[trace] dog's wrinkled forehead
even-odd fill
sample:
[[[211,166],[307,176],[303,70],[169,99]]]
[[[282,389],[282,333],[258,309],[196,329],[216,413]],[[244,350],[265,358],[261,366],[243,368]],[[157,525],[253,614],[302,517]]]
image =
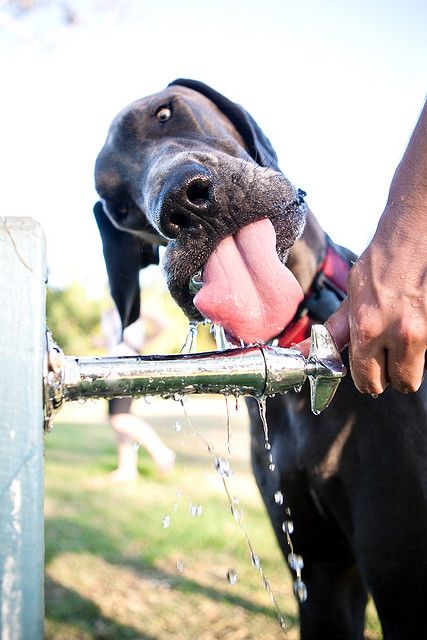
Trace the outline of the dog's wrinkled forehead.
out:
[[[271,168],[274,170],[279,171],[277,156],[270,142],[263,132],[249,113],[238,104],[233,102],[217,91],[204,83],[195,80],[180,78],[170,83],[170,86],[181,86],[191,88],[209,99],[227,118],[241,137],[250,155],[259,165]]]
[[[110,127],[106,141],[96,161],[95,170],[96,188],[101,197],[111,197],[126,184],[130,184],[145,167],[144,161],[148,152],[153,150],[161,143],[164,151],[166,146],[175,147],[177,152],[179,145],[186,149],[194,145],[205,147],[214,146],[233,156],[250,158],[246,142],[228,117],[210,98],[191,88],[178,85],[173,85],[157,93],[138,100],[125,107],[114,119]]]
[[[198,92],[189,88],[178,86],[172,86],[153,95],[138,100],[130,104],[118,114],[112,123],[106,145],[114,144],[124,152],[129,153],[129,143],[137,143],[142,144],[168,136],[177,139],[188,137],[195,139],[199,138],[205,141],[212,137],[218,138],[218,131],[225,138],[229,137],[244,146],[244,141],[226,115],[206,97]],[[209,118],[205,117],[209,112]]]

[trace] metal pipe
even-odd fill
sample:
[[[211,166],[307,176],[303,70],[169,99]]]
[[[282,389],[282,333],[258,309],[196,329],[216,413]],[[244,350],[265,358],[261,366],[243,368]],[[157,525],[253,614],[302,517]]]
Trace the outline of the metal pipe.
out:
[[[248,395],[259,397],[285,392],[291,389],[299,390],[308,376],[311,384],[311,403],[313,412],[318,413],[328,406],[345,371],[338,352],[327,330],[321,325],[315,325],[312,329],[310,357],[306,358],[298,350],[266,346],[255,346],[196,354],[79,358],[63,355],[61,351],[51,340],[48,344],[49,362],[45,377],[45,403],[47,424],[55,411],[66,401],[129,396],[159,395],[165,398],[197,393]]]
[[[92,398],[107,398],[125,396],[159,395],[166,397],[195,393],[206,393],[260,395],[264,394],[266,383],[266,366],[261,347],[249,347],[242,349],[195,354],[90,358],[81,358],[65,357],[63,380],[65,401]]]

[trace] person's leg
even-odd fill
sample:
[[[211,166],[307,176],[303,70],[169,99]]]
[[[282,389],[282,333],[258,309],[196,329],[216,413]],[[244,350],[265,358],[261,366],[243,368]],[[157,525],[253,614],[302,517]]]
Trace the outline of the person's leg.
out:
[[[116,436],[118,451],[118,468],[115,474],[118,480],[134,480],[137,476],[137,447],[141,446],[145,448],[154,462],[159,473],[167,473],[173,468],[175,461],[175,453],[164,444],[151,425],[144,420],[130,413],[131,403],[131,398],[120,398],[109,401],[110,422]]]
[[[132,399],[128,397],[123,398],[117,398],[110,400],[108,405],[109,411],[110,423],[115,435],[117,445],[118,461],[117,469],[112,474],[115,480],[120,481],[132,481],[136,479],[138,474],[137,469],[137,450],[135,446],[135,439],[128,433],[124,427],[127,421],[132,417],[130,413]]]

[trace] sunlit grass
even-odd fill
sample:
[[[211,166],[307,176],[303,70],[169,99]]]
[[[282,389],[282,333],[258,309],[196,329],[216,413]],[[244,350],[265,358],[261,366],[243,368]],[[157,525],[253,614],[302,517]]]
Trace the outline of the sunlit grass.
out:
[[[151,420],[177,452],[178,462],[170,477],[160,479],[145,452],[140,453],[140,480],[131,484],[117,484],[110,479],[116,456],[113,438],[108,425],[58,424],[46,441],[46,639],[143,639],[240,639],[298,637],[296,611],[290,581],[247,463],[236,455],[235,476],[230,481],[231,495],[239,495],[247,530],[289,625],[287,636],[283,633],[277,621],[277,612],[263,586],[259,572],[251,565],[248,547],[238,523],[232,517],[222,484],[203,443],[191,433],[175,433],[171,419],[158,418]],[[212,418],[197,425],[210,434],[216,427],[223,438],[223,425]],[[230,585],[226,576],[231,568],[237,572],[237,584]],[[200,516],[190,515],[190,504],[203,506]],[[379,638],[373,621],[369,638]],[[170,515],[170,524],[166,529],[161,522]]]

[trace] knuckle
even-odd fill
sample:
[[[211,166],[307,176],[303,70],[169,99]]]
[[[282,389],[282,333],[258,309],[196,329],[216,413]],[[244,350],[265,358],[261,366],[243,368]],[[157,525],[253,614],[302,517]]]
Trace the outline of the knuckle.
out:
[[[418,333],[417,326],[412,322],[410,318],[401,318],[397,326],[397,338],[401,344],[405,347],[418,344],[420,341]]]
[[[377,322],[374,321],[365,315],[364,316],[363,312],[356,315],[354,319],[353,326],[358,339],[360,341],[363,343],[367,343],[377,338],[381,334],[381,329]]]

